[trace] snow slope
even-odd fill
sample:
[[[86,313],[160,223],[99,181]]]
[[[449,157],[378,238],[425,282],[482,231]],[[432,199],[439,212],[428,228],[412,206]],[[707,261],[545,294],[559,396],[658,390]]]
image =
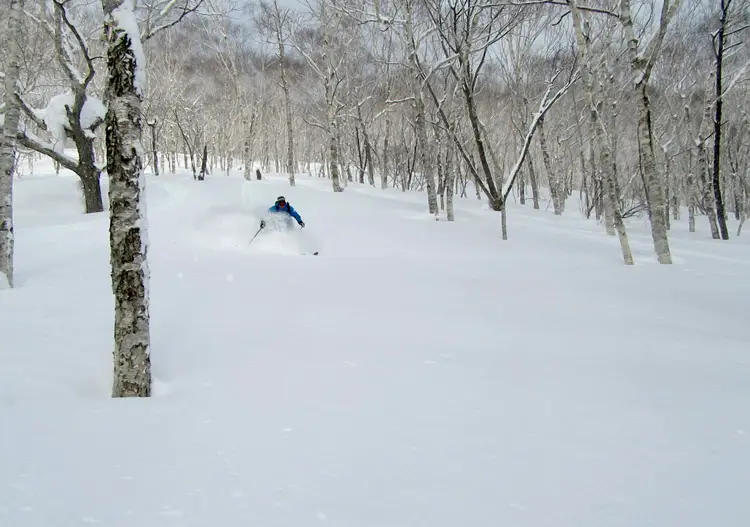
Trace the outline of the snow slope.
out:
[[[202,182],[171,176],[148,179],[153,350],[155,396],[147,400],[110,400],[112,311],[106,214],[83,216],[73,177],[34,177],[21,179],[16,186],[18,288],[0,293],[0,526],[7,527],[132,526],[540,527],[745,527],[750,524],[750,348],[748,259],[750,248],[745,238],[716,243],[705,231],[690,236],[681,222],[672,232],[675,266],[656,265],[645,224],[630,225],[637,266],[622,266],[617,243],[592,222],[514,207],[509,214],[510,241],[501,242],[498,216],[473,199],[458,200],[456,223],[436,222],[424,213],[424,196],[355,186],[335,195],[327,182],[302,176],[291,190],[283,178],[246,182],[238,177],[215,177]],[[279,193],[287,196],[309,227],[290,238],[263,233],[249,246],[262,212]],[[298,256],[298,249],[320,249],[320,256]]]

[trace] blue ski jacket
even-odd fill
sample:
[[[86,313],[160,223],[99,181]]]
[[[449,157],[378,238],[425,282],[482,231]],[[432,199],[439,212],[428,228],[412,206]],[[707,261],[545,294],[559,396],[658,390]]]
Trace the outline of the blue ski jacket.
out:
[[[295,209],[287,202],[284,207],[280,207],[276,204],[270,207],[268,210],[269,213],[285,213],[294,218],[298,223],[303,223],[302,219]]]

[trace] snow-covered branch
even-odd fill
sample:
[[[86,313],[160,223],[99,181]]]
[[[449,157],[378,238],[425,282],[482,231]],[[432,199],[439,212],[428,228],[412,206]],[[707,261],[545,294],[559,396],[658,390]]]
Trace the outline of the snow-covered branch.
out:
[[[326,126],[318,122],[306,117],[303,117],[303,122],[311,126],[318,128],[322,130],[326,130]]]
[[[309,66],[314,72],[318,77],[325,78],[327,74],[320,67],[312,56],[312,54],[303,49],[302,46],[296,43],[292,43],[293,47],[300,53],[307,62]]]
[[[511,6],[526,7],[542,5],[548,5],[564,7],[570,7],[570,3],[569,0],[527,0],[517,1],[511,0],[496,4],[498,7],[510,5]],[[577,5],[576,8],[580,11],[605,15],[617,18],[619,15],[615,11],[597,7],[591,6]]]
[[[103,207],[99,178],[101,168],[97,166],[94,145],[97,130],[104,121],[106,109],[101,100],[89,93],[96,72],[87,42],[80,30],[69,16],[68,9],[71,4],[68,0],[47,0],[45,11],[41,18],[30,15],[30,19],[34,20],[50,39],[54,52],[54,58],[67,81],[68,89],[49,98],[46,106],[43,110],[34,109],[16,92],[16,102],[30,123],[49,134],[51,143],[39,139],[28,129],[23,130],[18,140],[25,146],[51,158],[63,166],[75,172],[82,180],[86,212],[101,212]],[[79,158],[73,159],[64,154],[68,138],[73,141]],[[79,56],[83,58],[86,68],[85,75],[79,71],[76,65]]]
[[[538,111],[534,114],[525,137],[521,151],[515,163],[510,172],[508,185],[506,190],[503,194],[503,200],[505,201],[510,193],[528,152],[533,136],[540,121],[551,107],[580,79],[580,75],[577,70],[568,82],[551,96],[554,82],[561,72],[557,72],[551,80],[539,104]]]
[[[27,130],[26,131],[20,130],[17,135],[17,140],[24,146],[49,157],[65,168],[74,172],[78,172],[78,161],[72,158],[55,148],[55,146],[38,138],[34,134]]]
[[[414,95],[398,99],[387,99],[384,103],[388,105],[392,105],[401,104],[407,102],[413,102],[415,99]]]

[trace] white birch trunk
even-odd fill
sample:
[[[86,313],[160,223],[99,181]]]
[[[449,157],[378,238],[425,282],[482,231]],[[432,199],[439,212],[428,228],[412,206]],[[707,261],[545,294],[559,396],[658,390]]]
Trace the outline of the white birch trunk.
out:
[[[542,154],[543,161],[548,178],[548,182],[555,215],[562,215],[564,203],[564,189],[561,188],[561,181],[558,173],[553,167],[547,144],[543,116],[538,123],[538,135],[540,147]]]
[[[713,180],[709,172],[709,168],[707,160],[707,154],[705,144],[706,138],[701,134],[697,147],[697,161],[698,169],[703,186],[703,202],[713,239],[720,239],[720,234],[717,219],[717,213],[715,208],[714,195]]]
[[[364,146],[365,165],[367,165],[368,183],[371,186],[375,186],[375,178],[372,154],[372,147],[365,122],[362,117],[361,109],[361,105],[357,105],[357,113],[359,125],[361,129]],[[360,174],[360,180],[364,177]]]
[[[594,79],[588,54],[588,38],[584,30],[580,11],[575,0],[570,0],[572,19],[582,66],[582,76],[588,99],[590,122],[600,150],[600,164],[603,176],[603,185],[607,203],[613,219],[613,225],[618,235],[625,265],[634,265],[626,229],[619,209],[617,192],[614,179],[612,151],[606,135],[606,127],[601,116],[598,111],[595,93]]]
[[[414,98],[415,118],[415,124],[420,154],[421,169],[426,185],[429,214],[439,215],[435,181],[434,168],[428,150],[426,114],[420,69],[417,59],[416,43],[413,31],[413,23],[412,0],[406,0],[406,16],[405,25],[408,50],[408,63],[411,70],[411,86]]]
[[[657,31],[650,41],[643,56],[638,53],[639,39],[634,32],[630,0],[621,0],[619,18],[625,34],[633,82],[634,95],[638,102],[638,117],[637,122],[639,150],[651,215],[650,220],[652,237],[655,250],[659,264],[672,264],[672,259],[668,240],[666,203],[663,180],[657,169],[653,143],[650,101],[647,91],[650,75],[663,41],[666,30],[672,17],[678,8],[681,0],[664,1]]]
[[[287,170],[290,186],[295,187],[294,137],[292,119],[292,112],[290,96],[290,87],[286,77],[285,58],[285,49],[282,24],[283,22],[278,6],[278,2],[274,0],[274,6],[276,17],[276,33],[279,51],[279,63],[281,84],[284,95],[284,100],[287,135]]]
[[[13,192],[14,160],[16,148],[16,137],[18,130],[20,110],[15,98],[20,69],[21,50],[23,37],[22,20],[22,14],[24,6],[24,0],[11,0],[8,25],[8,52],[5,75],[5,112],[0,141],[0,290],[5,286],[13,287],[14,281],[14,235],[13,212]]]
[[[455,180],[454,151],[453,143],[448,136],[448,138],[445,171],[445,182],[446,202],[446,215],[447,221],[455,221],[454,206]]]
[[[710,94],[706,93],[703,110],[702,119],[699,125],[698,136],[696,143],[697,164],[699,177],[703,187],[703,203],[713,239],[720,239],[720,233],[717,218],[717,212],[715,206],[714,180],[709,172],[708,155],[706,145],[708,139],[706,133],[712,120],[712,110],[713,102]]]
[[[328,105],[327,125],[329,152],[329,168],[332,185],[334,192],[343,192],[343,188],[341,184],[341,178],[339,168],[339,154],[337,131],[334,103],[332,100]],[[328,83],[326,85],[326,94],[331,89]]]
[[[653,145],[650,103],[646,90],[646,84],[644,84],[639,97],[638,122],[638,139],[641,158],[641,166],[644,174],[644,178],[648,188],[648,200],[651,212],[650,223],[653,242],[658,262],[662,264],[672,264],[672,259],[668,239],[666,198],[661,174],[658,173]]]
[[[252,163],[250,153],[250,139],[246,121],[243,121],[244,126],[243,127],[244,140],[243,141],[243,163],[244,165],[243,176],[245,180],[250,181],[252,180]],[[174,173],[174,170],[171,172]]]
[[[381,180],[381,189],[386,190],[388,187],[388,177],[389,171],[388,156],[390,155],[389,150],[389,140],[391,128],[391,122],[390,115],[387,113],[385,121],[384,135]]]
[[[147,259],[148,244],[145,193],[145,176],[142,164],[142,147],[141,143],[143,86],[145,74],[145,60],[134,12],[134,0],[102,0],[105,32],[108,45],[107,55],[108,75],[105,95],[108,106],[106,118],[107,171],[109,176],[111,275],[115,300],[113,397],[147,397],[151,395],[150,340],[149,315],[149,269]]]
[[[684,182],[683,186],[686,203],[688,210],[688,220],[689,232],[694,233],[695,229],[696,188],[695,181],[694,167],[689,166],[687,172],[684,176]],[[688,138],[683,140],[683,145],[690,145],[692,139],[690,129],[691,113],[689,104],[685,104],[683,109],[682,128],[682,137]],[[691,147],[685,146],[686,149]]]
[[[326,104],[326,126],[329,160],[328,160],[330,175],[334,192],[343,192],[343,187],[341,183],[340,166],[340,150],[338,142],[338,134],[336,100],[336,89],[338,85],[335,67],[332,65],[330,38],[331,28],[329,22],[324,22],[323,29],[323,49],[325,70],[322,71]],[[325,11],[325,5],[322,9],[321,20],[326,20]]]
[[[688,216],[689,232],[693,233],[696,232],[695,219],[696,198],[695,193],[695,179],[691,168],[686,180],[686,195],[688,211]]]

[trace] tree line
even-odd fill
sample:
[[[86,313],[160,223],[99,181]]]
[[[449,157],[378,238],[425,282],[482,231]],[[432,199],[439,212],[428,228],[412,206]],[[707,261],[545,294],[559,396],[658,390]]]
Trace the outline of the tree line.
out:
[[[697,217],[705,217],[715,238],[729,238],[728,219],[736,219],[738,235],[747,213],[748,189],[747,173],[748,131],[746,112],[748,52],[744,42],[748,19],[747,0],[698,1],[564,0],[429,0],[361,1],[311,0],[292,9],[277,1],[198,0],[183,7],[196,13],[146,44],[149,66],[144,111],[148,128],[148,164],[154,174],[173,174],[179,167],[188,168],[197,180],[238,168],[251,180],[257,168],[288,173],[291,186],[297,173],[330,178],[333,191],[341,191],[351,182],[425,192],[429,212],[453,218],[452,197],[473,192],[504,216],[508,197],[563,215],[568,197],[576,192],[582,213],[603,222],[609,235],[619,235],[625,263],[632,263],[624,220],[631,216],[648,215],[659,261],[672,262],[667,238],[671,222],[686,212],[693,231]],[[37,133],[46,123],[34,116],[62,89],[95,97],[102,92],[95,75],[98,42],[75,37],[78,26],[93,34],[99,27],[88,3],[69,0],[61,15],[30,17],[25,21],[34,44],[24,50],[31,57],[45,57],[36,70],[28,72],[25,115]],[[67,135],[74,143],[79,156],[75,161],[28,136],[20,139],[26,147],[46,154],[80,175],[88,212],[102,210],[98,181],[102,151],[100,121],[73,123]],[[69,62],[83,65],[84,73],[75,78],[65,73]],[[154,2],[139,2],[142,19],[148,23]]]

